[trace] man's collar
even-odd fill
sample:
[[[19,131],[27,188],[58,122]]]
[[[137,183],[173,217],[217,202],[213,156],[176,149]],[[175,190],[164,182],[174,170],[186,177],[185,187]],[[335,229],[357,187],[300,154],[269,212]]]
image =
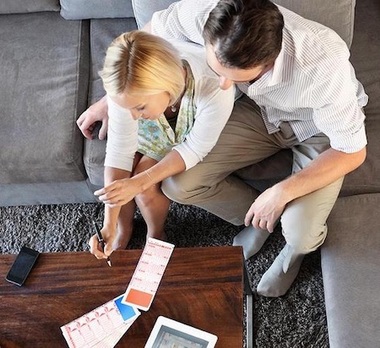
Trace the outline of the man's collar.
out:
[[[274,63],[273,67],[267,72],[258,80],[248,84],[249,87],[261,89],[261,88],[270,87],[277,85],[285,81],[284,66],[284,61],[285,51],[283,46]]]

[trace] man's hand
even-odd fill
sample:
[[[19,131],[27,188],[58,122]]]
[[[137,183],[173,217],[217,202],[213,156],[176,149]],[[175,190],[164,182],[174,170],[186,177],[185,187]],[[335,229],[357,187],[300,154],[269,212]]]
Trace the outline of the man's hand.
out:
[[[245,217],[245,225],[248,226],[251,224],[256,228],[267,230],[272,233],[277,222],[285,208],[287,202],[284,197],[282,190],[279,190],[280,186],[278,184],[266,190],[260,195],[256,199],[249,209]]]
[[[251,206],[246,215],[245,220],[245,226],[251,224],[256,228],[266,229],[272,233],[276,222],[284,211],[286,204],[298,198],[322,188],[343,177],[360,166],[364,161],[366,157],[366,147],[354,153],[346,153],[330,148],[320,154],[305,167],[262,193]]]
[[[105,139],[107,133],[108,127],[108,108],[106,96],[105,96],[97,102],[92,105],[85,111],[79,117],[76,122],[82,133],[89,140],[93,139],[93,135],[92,135],[96,122],[100,121],[102,124],[101,128],[100,128],[98,137],[101,140]]]

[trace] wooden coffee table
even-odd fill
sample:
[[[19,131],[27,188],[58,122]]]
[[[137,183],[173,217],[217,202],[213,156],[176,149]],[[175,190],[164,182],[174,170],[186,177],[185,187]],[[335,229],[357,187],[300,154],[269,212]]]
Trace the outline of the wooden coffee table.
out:
[[[22,288],[6,282],[5,277],[16,255],[0,255],[0,348],[15,347],[68,347],[61,332],[60,327],[118,296],[124,293],[140,257],[142,250],[115,251],[111,257],[113,266],[109,267],[104,260],[96,260],[89,252],[61,253],[41,253],[35,267]],[[143,312],[119,342],[117,347],[143,348],[158,316],[162,315],[212,333],[218,336],[217,348],[241,348],[243,340],[243,262],[241,247],[222,247],[186,248],[175,248],[152,305],[148,312]]]

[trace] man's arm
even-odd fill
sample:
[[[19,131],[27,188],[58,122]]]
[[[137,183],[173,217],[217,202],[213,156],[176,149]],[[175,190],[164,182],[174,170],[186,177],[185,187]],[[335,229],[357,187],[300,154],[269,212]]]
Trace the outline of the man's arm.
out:
[[[93,137],[92,133],[95,127],[95,123],[99,121],[103,123],[99,131],[99,135],[98,136],[100,140],[105,139],[107,133],[108,125],[108,110],[107,99],[105,95],[104,97],[92,105],[80,115],[76,122],[81,131],[86,138],[91,140]]]
[[[140,30],[150,33],[152,33],[151,22],[150,20],[149,22],[145,24],[143,28]]]
[[[295,199],[306,195],[330,184],[359,167],[364,161],[366,157],[366,148],[354,153],[346,153],[330,148],[321,154],[306,167],[270,188],[263,192],[255,201],[251,206],[246,215],[245,220],[246,225],[252,224],[256,228],[262,228],[272,232],[276,222],[281,215],[287,204]]]
[[[151,19],[151,33],[167,39],[176,39],[182,41],[194,42],[200,45],[204,45],[203,33],[203,29],[211,11],[212,11],[220,0],[183,0],[172,3],[164,10],[154,12]]]

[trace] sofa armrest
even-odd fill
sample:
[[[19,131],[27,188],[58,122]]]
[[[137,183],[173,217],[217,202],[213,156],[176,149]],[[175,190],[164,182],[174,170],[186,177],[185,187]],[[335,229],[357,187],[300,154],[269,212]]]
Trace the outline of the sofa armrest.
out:
[[[378,292],[380,285],[380,260],[379,256],[380,246],[380,222],[378,218],[378,208],[380,204],[380,194],[365,194],[349,197],[339,198],[328,219],[329,232],[326,240],[321,250],[321,259],[330,345],[331,348],[380,347],[379,323],[380,319],[380,299]]]

